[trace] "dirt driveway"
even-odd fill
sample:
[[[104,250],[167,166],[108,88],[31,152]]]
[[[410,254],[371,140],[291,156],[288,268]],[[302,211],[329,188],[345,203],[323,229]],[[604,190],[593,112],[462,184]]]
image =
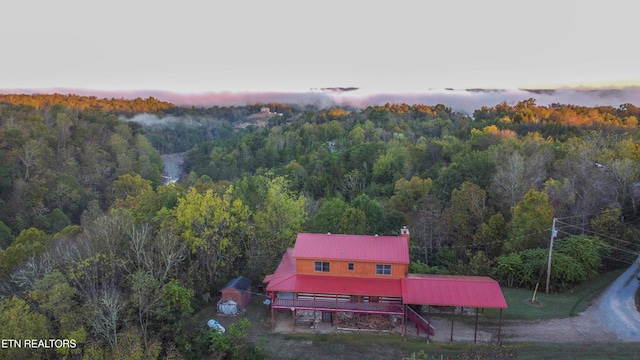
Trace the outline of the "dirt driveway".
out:
[[[615,342],[620,341],[614,331],[603,325],[600,317],[600,310],[594,305],[584,312],[574,317],[569,318],[532,321],[503,321],[501,340],[505,342],[553,342],[562,343]],[[457,311],[453,318],[453,331],[451,318],[450,314],[440,314],[432,316],[431,320],[436,329],[435,335],[429,337],[429,341],[440,342],[450,342],[453,337],[453,342],[469,342],[488,343],[497,341],[498,327],[494,320],[489,325],[480,315],[477,333],[475,333],[474,316],[469,314],[461,315]],[[294,332],[291,316],[283,312],[278,317],[273,331],[277,333],[314,333],[313,326],[297,325]],[[409,322],[407,326],[407,336],[427,339],[427,334],[422,331],[418,334],[413,323]],[[340,332],[329,324],[322,323],[317,325],[315,331],[319,333],[333,333]],[[400,334],[402,330],[399,326],[392,333]]]

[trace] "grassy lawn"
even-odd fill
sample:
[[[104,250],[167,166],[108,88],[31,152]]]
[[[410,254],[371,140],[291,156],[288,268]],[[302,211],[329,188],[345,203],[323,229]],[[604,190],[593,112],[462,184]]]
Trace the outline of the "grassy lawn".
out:
[[[528,290],[504,288],[502,289],[509,308],[503,311],[503,318],[515,320],[530,320],[560,318],[564,318],[574,316],[587,309],[596,296],[625,271],[623,270],[617,270],[602,274],[591,280],[568,291],[557,294],[544,294],[544,288],[538,290],[536,297],[539,304],[531,304],[528,300],[532,298],[533,290]],[[485,314],[490,318],[497,319],[499,316],[499,310],[493,309],[486,309]]]
[[[518,355],[518,359],[591,359],[595,360],[604,359],[618,359],[623,360],[640,358],[640,344],[636,343],[592,343],[588,344],[580,343],[517,343],[508,345],[511,350]]]

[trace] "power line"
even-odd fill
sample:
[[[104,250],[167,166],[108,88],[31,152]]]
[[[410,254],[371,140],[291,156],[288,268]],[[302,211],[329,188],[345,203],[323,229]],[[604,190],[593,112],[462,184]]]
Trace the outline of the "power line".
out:
[[[609,244],[601,243],[600,245],[614,249],[620,251],[628,253],[634,255],[640,255],[640,253],[631,251],[627,249],[618,248],[610,245]],[[556,230],[559,232],[570,235],[576,235],[560,230]],[[594,242],[592,239],[587,238],[589,241]]]
[[[552,225],[548,259],[547,279],[546,286],[546,293],[550,292],[549,291],[550,282],[552,259],[552,255],[554,242],[554,238],[557,237],[558,232],[560,232],[572,236],[576,235],[556,228],[557,223],[563,224],[567,226],[572,228],[576,228],[584,232],[595,234],[597,236],[607,238],[634,246],[638,245],[621,239],[620,239],[599,233],[564,222],[560,221],[554,217]],[[599,245],[606,247],[614,249],[623,252],[631,254],[637,257],[640,256],[639,252],[633,252],[629,250],[615,247],[604,243],[602,243]],[[586,236],[586,239],[594,243],[596,242],[592,239]]]
[[[564,217],[556,218],[557,220],[561,220],[575,218],[582,218],[595,215],[599,215],[597,214],[583,214],[581,215],[568,216]]]
[[[552,229],[549,228],[536,232],[522,235],[505,239],[503,240],[498,240],[490,242],[481,243],[477,243],[465,245],[459,245],[449,246],[449,248],[466,248],[476,246],[480,246],[485,245],[483,246],[491,245],[499,243],[504,243],[522,238],[529,237],[550,231]]]
[[[604,234],[598,233],[594,231],[583,228],[570,224],[562,222],[560,222],[560,223],[573,228],[576,228],[584,232],[586,232],[602,237],[610,239],[624,243],[631,245],[637,246],[638,244],[630,242]],[[576,234],[572,234],[570,235],[574,235]]]
[[[620,215],[624,217],[635,215],[635,213],[636,209],[632,206],[634,205],[630,205],[622,207],[616,209],[619,209],[621,213]],[[581,218],[597,216],[603,213],[601,212],[598,213],[582,214],[568,216],[560,217],[556,219],[561,220],[576,218]]]
[[[631,262],[624,260],[615,258],[604,255],[600,255],[601,257],[612,260],[624,263],[629,265],[633,265],[634,263],[635,262]]]

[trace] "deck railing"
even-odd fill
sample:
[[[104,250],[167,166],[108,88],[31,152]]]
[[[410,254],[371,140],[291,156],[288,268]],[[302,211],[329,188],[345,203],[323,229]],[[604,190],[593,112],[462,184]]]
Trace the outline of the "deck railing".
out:
[[[399,303],[365,302],[334,301],[323,299],[287,299],[277,298],[272,303],[273,309],[284,309],[309,310],[339,312],[377,313],[384,314],[403,315],[403,305]]]

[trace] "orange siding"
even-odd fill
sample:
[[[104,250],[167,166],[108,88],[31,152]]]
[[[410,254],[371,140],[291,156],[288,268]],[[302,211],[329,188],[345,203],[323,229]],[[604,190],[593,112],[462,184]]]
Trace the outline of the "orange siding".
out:
[[[391,264],[391,275],[376,275],[376,263],[363,262],[335,261],[337,260],[325,261],[330,263],[330,272],[315,272],[315,262],[321,260],[309,259],[296,259],[296,273],[299,274],[325,275],[338,276],[361,277],[369,277],[397,279],[405,277],[408,271],[408,264]],[[354,264],[354,269],[349,271],[348,267],[349,262]]]

